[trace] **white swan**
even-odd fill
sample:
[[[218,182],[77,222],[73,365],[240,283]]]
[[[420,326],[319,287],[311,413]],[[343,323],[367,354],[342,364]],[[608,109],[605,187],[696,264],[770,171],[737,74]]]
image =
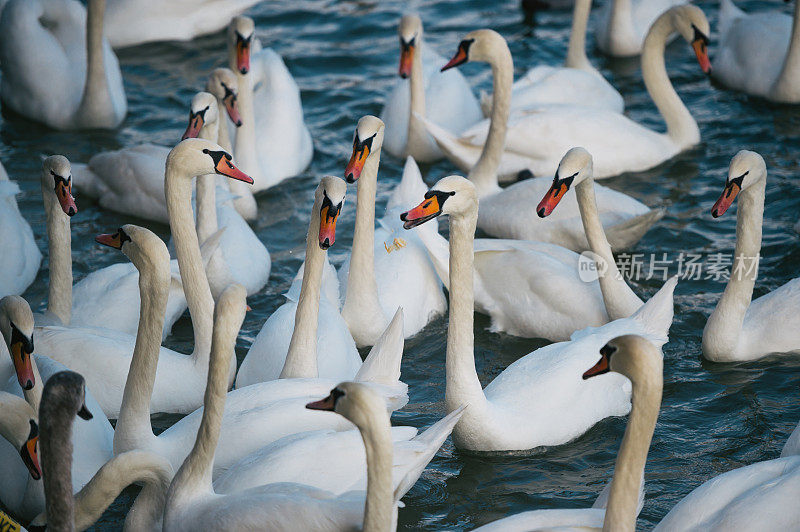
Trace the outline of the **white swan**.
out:
[[[545,346],[519,359],[508,367],[483,389],[475,369],[473,323],[473,240],[477,217],[477,198],[474,186],[461,176],[448,176],[439,181],[428,193],[421,205],[402,215],[407,228],[413,227],[442,214],[450,214],[450,304],[446,361],[446,402],[450,412],[463,403],[470,405],[454,429],[453,438],[456,446],[474,451],[507,451],[562,444],[576,438],[605,417],[626,414],[630,406],[630,385],[624,377],[614,374],[583,382],[578,376],[595,361],[591,353],[597,351],[610,339],[623,334],[639,334],[649,339],[659,347],[665,343],[673,315],[672,296],[677,278],[672,279],[631,317],[617,320],[600,327],[575,332],[572,340]],[[508,273],[501,271],[497,276],[502,278]],[[570,299],[562,293],[558,299]]]
[[[33,356],[34,334],[33,316],[27,302],[19,296],[8,296],[0,300],[0,328],[15,368],[15,376],[0,384],[5,391],[19,396],[23,395],[34,412],[38,411],[45,382],[55,374],[66,369],[63,365],[47,357],[39,355]],[[72,441],[76,448],[72,465],[72,480],[73,492],[81,489],[112,455],[113,428],[88,389],[85,403],[96,413],[92,420],[75,424]],[[0,479],[0,501],[14,514],[28,522],[44,509],[44,493],[42,484],[36,477],[32,477],[25,465],[19,460],[21,449],[0,441],[0,461],[6,468]],[[38,347],[38,330],[36,341]]]
[[[0,258],[0,297],[11,294],[22,294],[35,279],[41,262],[42,256],[36,244],[32,230],[28,222],[21,214],[17,205],[16,196],[21,191],[17,183],[10,181],[4,168],[0,162],[0,246],[7,251]]]
[[[239,102],[243,123],[236,131],[234,146],[234,155],[238,165],[256,179],[252,189],[257,192],[265,190],[285,179],[299,174],[309,166],[313,155],[313,145],[310,133],[304,122],[303,111],[298,87],[280,56],[271,49],[261,49],[260,41],[254,36],[255,28],[252,18],[237,15],[231,22],[228,29],[228,48],[229,66],[237,75],[239,82]],[[235,186],[230,189],[237,196],[240,186]],[[237,210],[242,211],[237,204]]]
[[[172,0],[166,3],[161,0],[109,0],[105,20],[106,33],[109,41],[114,48],[118,48],[159,41],[188,41],[203,35],[215,33],[224,28],[233,17],[256,4],[259,0]]]
[[[77,427],[94,416],[84,400],[85,383],[80,375],[71,371],[62,371],[50,377],[44,389],[40,414],[42,419],[40,440],[44,488],[46,499],[46,512],[40,513],[31,523],[30,530],[72,530],[83,531],[94,523],[125,487],[138,481],[144,485],[126,518],[124,530],[161,530],[164,500],[172,475],[171,466],[159,456],[139,451],[112,457],[83,488],[73,497],[72,483],[73,441],[72,434]],[[77,414],[82,420],[75,419]]]
[[[342,179],[326,175],[315,190],[315,200],[311,211],[306,243],[306,253],[300,295],[294,295],[291,290],[286,302],[269,317],[262,327],[241,364],[236,381],[237,388],[288,376],[301,377],[321,377],[337,380],[352,379],[361,366],[361,358],[346,323],[335,304],[320,296],[324,268],[327,263],[327,249],[335,243],[336,222],[345,199],[346,185]],[[314,367],[307,366],[305,354]],[[292,369],[300,360],[304,361],[301,365]]]
[[[304,433],[286,437],[262,448],[239,461],[214,480],[213,486],[216,493],[233,493],[259,486],[281,482],[293,482],[315,487],[339,495],[349,491],[366,489],[365,450],[357,430],[341,431],[324,430]],[[394,492],[404,493],[412,487],[424,469],[449,435],[466,407],[462,406],[437,422],[420,434],[413,427],[401,426],[392,427],[393,464],[391,473]],[[320,449],[327,449],[321,454]]]
[[[752,14],[747,14],[736,7],[731,0],[722,0],[719,15],[720,40],[714,60],[713,77],[727,87],[777,102],[800,103],[800,3],[795,2],[794,18],[776,11]],[[763,50],[770,53],[758,53]]]
[[[666,123],[666,133],[658,133],[620,114],[599,109],[567,105],[545,106],[516,114],[508,122],[508,136],[503,135],[506,121],[501,119],[478,123],[457,138],[429,121],[425,124],[445,153],[457,166],[473,175],[483,171],[481,167],[496,168],[499,176],[513,175],[527,168],[536,176],[553,175],[561,155],[574,145],[582,145],[593,154],[595,161],[595,178],[603,178],[630,171],[641,171],[654,167],[700,141],[698,126],[670,83],[664,63],[664,49],[669,36],[676,32],[691,44],[704,71],[710,70],[706,47],[709,24],[703,12],[694,5],[682,5],[671,9],[659,17],[649,31],[641,60],[643,75],[648,92]],[[512,62],[504,39],[493,30],[479,30],[468,33],[448,67],[471,61],[485,61],[492,65],[495,83],[509,84],[512,76]],[[494,104],[493,117],[507,117],[507,108]],[[485,143],[488,148],[482,152]]]
[[[399,72],[401,78],[389,94],[380,113],[380,117],[386,125],[385,146],[387,152],[397,157],[413,156],[419,162],[432,162],[442,158],[443,154],[419,120],[414,117],[413,112],[426,117],[452,131],[460,132],[482,119],[481,109],[466,79],[458,72],[439,72],[446,60],[424,44],[422,23],[419,15],[405,15],[401,19],[398,29],[401,50]]]
[[[152,405],[152,412],[187,413],[201,405],[210,349],[211,321],[214,303],[202,263],[190,205],[192,177],[214,172],[236,179],[251,180],[230,162],[230,156],[215,144],[201,139],[187,139],[178,144],[167,159],[165,187],[180,268],[193,325],[195,339],[193,353],[189,356],[162,348],[160,364]],[[38,333],[37,345],[67,366],[83,375],[108,416],[117,418],[122,401],[122,396],[135,341],[133,337],[108,330],[55,327],[44,327]],[[137,338],[161,332],[154,324],[162,321],[163,307],[155,310],[154,291],[167,288],[161,284],[168,272],[166,263],[151,261],[155,247],[163,257],[169,257],[166,247],[160,239],[148,231],[125,226],[119,233],[99,237],[101,243],[124,249],[140,271],[140,293],[142,308]],[[135,236],[142,239],[133,246],[126,246]],[[235,366],[231,365],[229,383],[233,382]],[[142,330],[142,321],[146,318],[150,324]]]
[[[409,337],[417,333],[431,321],[447,309],[441,283],[428,257],[424,247],[414,232],[401,235],[401,225],[396,212],[389,213],[381,222],[381,228],[375,229],[375,204],[379,165],[385,130],[383,121],[369,114],[360,119],[355,131],[352,155],[345,171],[345,177],[349,183],[357,182],[358,191],[355,226],[351,254],[339,270],[339,284],[346,291],[341,313],[358,347],[374,345],[398,308],[404,310],[404,336]],[[403,210],[412,207],[411,203],[402,206]]]
[[[724,191],[712,208],[711,214],[715,218],[723,215],[736,198],[740,196],[737,220],[735,255],[728,283],[715,309],[709,318],[703,332],[702,343],[703,355],[708,359],[719,362],[728,362],[754,360],[775,353],[800,352],[800,317],[796,314],[800,300],[800,278],[796,278],[752,301],[753,290],[758,273],[767,171],[763,158],[755,152],[742,150],[731,160]]]
[[[613,339],[600,349],[601,360],[583,373],[583,379],[589,379],[608,372],[620,373],[632,382],[631,412],[618,453],[606,507],[599,509],[596,505],[589,509],[553,509],[528,511],[495,521],[475,530],[484,532],[590,528],[608,531],[633,531],[636,527],[636,519],[640,509],[639,500],[647,456],[661,404],[663,381],[663,360],[658,348],[643,338],[631,334]]]
[[[621,113],[624,109],[624,100],[619,93],[588,60],[585,49],[586,32],[591,6],[591,0],[576,0],[573,8],[572,23],[566,59],[564,66],[556,66],[540,65],[530,70],[513,84],[510,111],[515,112],[545,104],[573,104],[581,106],[597,107],[613,112]],[[481,93],[481,106],[485,115],[490,117],[492,106],[492,95]]]
[[[0,32],[7,37],[0,42],[0,68],[2,75],[0,94],[3,104],[18,113],[55,129],[73,129],[116,128],[124,118],[128,108],[117,58],[103,37],[103,17],[106,0],[89,0],[88,10],[75,0],[44,1],[40,0],[10,0],[4,7],[0,21]]]
[[[658,531],[689,530],[705,530],[713,532],[721,532],[734,528],[738,530],[792,530],[800,527],[800,507],[795,502],[800,491],[800,454],[782,453],[780,458],[758,462],[723,473],[706,481],[677,503],[653,530]]]
[[[607,55],[621,57],[630,57],[638,55],[642,52],[647,33],[656,19],[663,13],[672,7],[682,4],[683,0],[609,0],[600,7],[595,23],[595,33],[598,48]]]

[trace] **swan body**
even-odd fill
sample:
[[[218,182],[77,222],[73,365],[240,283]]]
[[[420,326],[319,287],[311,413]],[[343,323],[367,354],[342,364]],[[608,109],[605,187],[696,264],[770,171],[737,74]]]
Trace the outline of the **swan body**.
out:
[[[650,30],[642,57],[643,76],[649,93],[667,124],[667,133],[655,132],[620,114],[601,109],[562,104],[543,106],[522,111],[509,117],[510,93],[507,88],[513,76],[513,63],[505,40],[493,30],[479,30],[469,33],[459,46],[459,50],[447,67],[457,66],[468,61],[486,61],[493,67],[494,93],[499,101],[494,102],[491,119],[472,126],[459,137],[423,118],[427,128],[450,160],[461,169],[469,172],[469,177],[484,191],[493,187],[492,180],[528,169],[536,176],[553,175],[562,154],[575,145],[582,145],[594,155],[594,178],[608,177],[629,171],[640,171],[651,168],[699,142],[700,136],[697,124],[670,84],[664,62],[664,47],[669,36],[677,32],[693,46],[704,72],[710,69],[706,48],[709,25],[702,11],[691,5],[683,5],[671,9],[658,18]]]
[[[510,111],[515,112],[537,106],[553,104],[570,104],[599,108],[614,112],[621,113],[624,109],[624,100],[619,93],[588,60],[585,50],[586,31],[591,7],[591,0],[577,0],[574,4],[571,30],[565,64],[558,67],[543,65],[532,68],[511,86],[511,100]],[[484,113],[487,117],[491,115],[492,97],[486,93],[481,95],[481,105]]]
[[[127,103],[117,59],[103,35],[103,22],[104,0],[90,0],[87,11],[78,1],[9,0],[0,18],[0,31],[9,36],[0,43],[0,61],[3,73],[0,94],[3,104],[20,114],[55,129],[72,129],[115,128],[123,121],[127,110]]]
[[[724,191],[712,209],[712,216],[716,218],[724,214],[738,196],[739,200],[737,219],[735,258],[729,281],[715,309],[709,318],[703,332],[702,345],[704,357],[714,361],[727,362],[755,360],[773,353],[800,352],[800,320],[795,311],[800,303],[800,278],[796,278],[752,301],[753,290],[758,272],[767,170],[763,158],[755,152],[741,150],[731,161]]]
[[[200,36],[215,33],[223,29],[233,17],[256,4],[258,0],[184,0],[165,2],[158,0],[108,0],[105,24],[107,37],[112,47],[119,48],[160,41],[188,41]]]
[[[720,40],[714,62],[713,76],[718,81],[729,88],[778,102],[791,103],[800,102],[800,5],[795,3],[794,18],[778,12],[747,14],[736,7],[732,0],[722,0],[719,14]]]
[[[525,531],[530,530],[588,528],[608,531],[635,530],[637,516],[642,508],[645,463],[661,403],[663,383],[663,362],[660,350],[641,336],[627,335],[613,339],[600,350],[601,360],[582,374],[584,380],[612,371],[628,377],[632,384],[632,408],[615,466],[615,471],[606,496],[605,489],[591,509],[555,510],[551,509],[530,511],[504,518],[477,529],[483,532],[498,531]]]
[[[416,15],[405,15],[401,20],[398,30],[401,45],[400,72],[401,78],[388,95],[379,116],[386,126],[384,145],[387,152],[396,157],[412,156],[419,162],[432,162],[442,158],[443,154],[412,113],[416,112],[452,131],[460,132],[482,119],[481,109],[466,79],[458,72],[440,72],[446,60],[423,42],[423,29],[421,19]]]
[[[236,131],[234,146],[234,157],[243,170],[254,176],[253,192],[258,192],[268,189],[283,180],[301,173],[310,164],[313,154],[313,144],[310,133],[304,121],[302,105],[298,86],[280,56],[271,49],[263,49],[254,34],[255,28],[252,18],[237,15],[231,22],[228,29],[228,44],[229,66],[237,75],[239,82],[239,103],[244,122]],[[232,187],[232,192],[238,195],[238,187]]]
[[[0,258],[0,297],[12,294],[18,295],[25,291],[34,280],[38,272],[42,256],[36,244],[31,227],[21,214],[17,205],[16,196],[20,191],[19,186],[14,182],[10,181],[4,168],[0,163],[0,246],[7,250]]]
[[[355,135],[353,152],[345,172],[346,179],[350,182],[358,181],[358,195],[355,227],[351,254],[339,270],[339,282],[345,291],[345,297],[341,312],[358,347],[373,345],[399,307],[404,311],[404,334],[407,338],[417,333],[435,317],[445,312],[446,304],[439,279],[416,234],[402,231],[398,213],[413,206],[415,200],[396,196],[425,188],[415,164],[407,162],[403,178],[406,182],[400,184],[390,203],[394,204],[380,221],[380,227],[375,229],[375,202],[379,164],[384,133],[384,123],[376,117],[368,115],[359,120]]]
[[[446,401],[450,410],[465,402],[471,404],[453,431],[454,442],[459,447],[474,451],[502,451],[531,449],[536,447],[563,444],[577,437],[605,417],[626,414],[630,406],[630,384],[624,377],[612,375],[582,382],[578,376],[593,362],[589,354],[598,350],[610,339],[625,334],[641,334],[660,347],[665,343],[673,315],[672,296],[677,279],[673,278],[655,295],[630,317],[616,320],[599,327],[574,332],[571,340],[545,346],[515,361],[483,389],[475,371],[473,347],[473,237],[477,220],[477,197],[474,185],[461,176],[448,176],[439,181],[426,195],[426,199],[417,207],[404,214],[405,227],[410,228],[440,214],[450,214],[450,310],[448,332]]]
[[[648,31],[657,18],[668,9],[684,3],[680,0],[612,0],[601,5],[596,21],[595,34],[598,48],[607,55],[618,57],[631,57],[641,54]]]

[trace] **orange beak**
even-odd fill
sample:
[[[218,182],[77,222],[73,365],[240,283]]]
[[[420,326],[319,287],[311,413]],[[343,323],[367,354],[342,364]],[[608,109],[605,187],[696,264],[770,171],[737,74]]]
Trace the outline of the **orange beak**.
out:
[[[400,56],[399,73],[400,77],[404,79],[410,77],[415,49],[415,44],[407,44],[401,41],[401,47],[402,47]]]
[[[246,39],[237,34],[236,54],[237,60],[237,69],[242,74],[247,74],[250,69],[250,49],[251,39]]]
[[[609,361],[607,355],[601,353],[601,359],[591,368],[585,372],[582,377],[584,381],[592,377],[603,374],[609,372]]]
[[[721,195],[712,208],[711,213],[714,218],[716,218],[723,215],[732,204],[740,191],[741,191],[741,186],[735,181],[732,180],[727,183]]]
[[[11,345],[11,355],[16,374],[20,385],[23,390],[31,390],[35,384],[35,376],[32,367],[31,355],[33,351],[33,343],[24,338],[14,340]]]
[[[692,47],[695,53],[699,64],[704,73],[709,74],[711,70],[711,64],[708,55],[707,47],[708,39],[701,34],[701,35],[695,38],[692,43]]]
[[[228,154],[225,154],[217,163],[215,168],[218,173],[234,179],[242,181],[249,184],[253,184],[254,182],[252,178],[240,170],[234,165],[232,163]]]
[[[537,213],[539,217],[543,218],[552,213],[569,188],[565,183],[555,178],[551,187],[537,206]]]
[[[336,230],[336,224],[339,210],[334,208],[330,204],[326,204],[321,208],[320,215],[319,244],[321,249],[326,250],[332,246],[335,242]]]
[[[316,401],[308,403],[306,406],[307,409],[318,410],[330,411],[334,411],[335,405],[335,401],[333,395],[329,395],[323,399]]]
[[[353,183],[358,180],[362,171],[370,151],[369,146],[359,144],[357,139],[356,139],[351,157],[345,170],[345,180],[349,183]]]
[[[74,198],[71,193],[71,176],[66,180],[56,177],[56,182],[54,190],[62,209],[65,214],[71,217],[77,213],[77,207]]]
[[[416,227],[440,215],[441,209],[438,198],[436,194],[432,194],[416,207],[400,215],[401,220],[404,222],[404,229],[410,229]]]
[[[465,50],[460,46],[458,50],[452,59],[443,67],[441,69],[442,72],[454,67],[458,66],[466,62],[467,62],[467,54]]]
[[[233,94],[229,94],[222,100],[230,120],[238,127],[242,125],[242,120],[238,108],[237,97]]]
[[[199,135],[204,123],[203,115],[192,113],[190,113],[189,123],[181,139],[182,140],[189,138],[197,138]]]
[[[114,234],[100,234],[95,237],[95,241],[100,244],[105,245],[117,249],[121,249],[123,244],[121,234],[118,232]]]
[[[38,458],[38,442],[39,438],[38,427],[35,422],[31,419],[31,431],[27,440],[20,449],[20,455],[24,463],[28,469],[32,478],[35,480],[41,479],[42,473]]]

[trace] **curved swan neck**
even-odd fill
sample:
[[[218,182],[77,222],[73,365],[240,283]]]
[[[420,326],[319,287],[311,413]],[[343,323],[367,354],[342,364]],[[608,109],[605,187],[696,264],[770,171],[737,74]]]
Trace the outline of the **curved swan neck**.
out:
[[[617,267],[611,248],[606,236],[598,213],[593,179],[589,178],[581,182],[576,187],[576,193],[582,221],[590,249],[604,261],[608,268],[598,279],[607,313],[610,319],[614,320],[630,316],[642,305],[642,301],[634,294],[623,278]]]
[[[384,532],[393,528],[394,498],[392,486],[393,448],[390,423],[385,411],[377,411],[379,415],[371,416],[371,426],[360,428],[361,434],[365,447],[367,470],[367,488],[363,528],[363,532]]]
[[[115,452],[119,452],[119,448],[125,449],[145,447],[137,443],[143,439],[148,440],[154,438],[150,416],[150,403],[155,381],[163,330],[163,322],[167,304],[171,279],[169,257],[165,254],[162,260],[157,263],[147,260],[140,256],[132,256],[132,261],[139,272],[140,315],[135,344],[123,395],[119,417],[115,426],[114,439]]]
[[[384,315],[379,300],[374,268],[375,199],[377,190],[377,181],[383,135],[382,129],[373,140],[373,150],[369,155],[358,181],[356,215],[345,300],[341,314],[350,327],[355,322],[369,323],[377,320]],[[384,317],[379,326],[381,332],[388,322]]]
[[[586,34],[591,6],[591,0],[576,0],[573,12],[573,19],[565,64],[566,67],[590,71],[596,71],[589,61],[585,49]]]
[[[754,287],[758,272],[758,262],[760,255],[766,179],[764,178],[739,194],[738,203],[735,255],[728,283],[715,309],[709,318],[703,333],[703,346],[705,352],[708,347],[721,354],[730,356],[736,348],[746,312],[751,302]]]
[[[70,217],[63,212],[53,191],[53,179],[51,175],[43,173],[41,187],[44,206],[47,220],[49,279],[47,311],[57,317],[64,326],[69,325],[71,318],[72,296],[72,281],[71,240]]]
[[[773,91],[774,95],[780,100],[791,101],[796,98],[800,90],[800,2],[795,1],[795,5],[792,29],[790,41],[786,56],[780,73],[776,81]]]
[[[251,73],[241,75],[236,66],[236,57],[234,53],[230,61],[230,67],[236,74],[238,85],[237,103],[242,120],[242,124],[236,129],[235,136],[234,156],[237,166],[250,175],[257,175],[258,159],[256,154],[254,109],[253,77]]]
[[[87,67],[85,85],[81,101],[76,114],[77,118],[89,127],[95,126],[94,119],[113,112],[104,61],[103,36],[103,22],[106,0],[88,0],[86,27]]]
[[[477,222],[477,205],[473,212],[463,215],[450,215],[450,257],[449,261],[450,281],[450,303],[446,355],[446,403],[449,412],[466,403],[470,404],[470,411],[475,412],[479,405],[485,402],[485,396],[475,368],[474,353],[474,335],[473,331],[474,317],[473,267],[474,261],[474,234]]]
[[[649,448],[654,431],[661,404],[663,383],[663,362],[661,356],[653,346],[648,346],[648,352],[639,351],[641,370],[631,376],[632,388],[632,407],[615,466],[603,528],[605,532],[615,531],[635,531],[639,494]]]
[[[71,470],[73,449],[72,438],[72,426],[75,415],[58,400],[44,402],[40,411],[40,439],[42,474],[45,496],[45,506],[47,515],[51,516],[47,529],[61,531],[74,531],[74,513]]]
[[[199,242],[204,242],[218,230],[218,223],[216,207],[216,186],[218,178],[216,174],[205,174],[207,175],[198,176],[196,186],[196,229]],[[220,129],[218,120],[205,123],[200,132],[199,137],[217,143]],[[213,255],[217,255],[216,251]]]
[[[208,364],[212,336],[214,303],[204,267],[191,209],[191,179],[184,175],[170,165],[168,160],[165,175],[165,192],[170,226],[174,241],[179,268],[193,326],[194,334],[194,348],[193,355],[195,363],[199,368]]]
[[[499,192],[497,172],[500,164],[504,148],[511,101],[511,92],[513,81],[513,60],[507,45],[505,41],[495,46],[491,64],[493,79],[493,95],[491,116],[489,129],[484,147],[477,163],[470,171],[467,177],[475,186],[479,197],[483,197]]]
[[[319,246],[317,237],[320,227],[320,203],[316,201],[312,210],[306,242],[306,255],[300,294],[297,305],[295,316],[295,323],[286,359],[279,378],[318,378],[317,355],[317,334],[321,283],[326,253]]]
[[[407,137],[406,155],[418,152],[414,150],[422,150],[428,142],[428,135],[424,125],[415,115],[417,112],[421,117],[426,117],[425,92],[425,86],[422,56],[424,47],[422,31],[420,28],[413,54],[409,85],[410,96],[409,115]]]
[[[686,147],[696,144],[700,139],[699,129],[694,119],[674,89],[666,71],[664,53],[667,40],[675,30],[674,21],[668,16],[662,15],[653,23],[644,42],[641,62],[644,81],[648,92],[666,123],[667,135],[674,143],[681,147]]]

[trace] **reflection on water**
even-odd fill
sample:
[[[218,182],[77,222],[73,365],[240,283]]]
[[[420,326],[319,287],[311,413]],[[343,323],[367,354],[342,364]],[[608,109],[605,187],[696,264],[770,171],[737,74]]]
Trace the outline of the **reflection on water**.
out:
[[[361,115],[380,112],[383,96],[395,82],[398,56],[396,26],[407,2],[266,2],[252,10],[261,40],[282,54],[301,88],[306,117],[315,141],[315,157],[310,170],[259,197],[259,218],[254,227],[273,255],[272,277],[266,289],[252,298],[237,350],[240,361],[265,319],[278,307],[302,258],[309,206],[320,174],[341,175],[350,153],[353,127]],[[613,178],[603,182],[669,212],[632,251],[641,254],[733,253],[736,216],[713,220],[708,211],[720,192],[729,160],[742,147],[762,152],[769,168],[761,270],[755,295],[771,290],[797,275],[800,247],[792,227],[798,218],[798,150],[800,143],[800,108],[771,104],[721,90],[704,78],[689,48],[677,41],[667,48],[667,67],[678,92],[699,122],[703,144],[652,170]],[[664,401],[647,465],[647,497],[639,525],[646,528],[658,521],[678,500],[705,479],[735,467],[775,457],[800,416],[800,358],[785,357],[744,365],[717,365],[700,359],[700,333],[724,285],[707,280],[683,281],[677,287],[675,323],[665,353]],[[401,529],[466,529],[526,509],[588,507],[610,477],[625,419],[608,419],[568,445],[519,456],[480,456],[458,453],[448,442],[409,494],[399,515]],[[160,43],[124,50],[119,54],[129,101],[130,114],[118,132],[56,133],[4,114],[0,126],[0,159],[25,192],[19,205],[33,227],[41,248],[46,251],[38,175],[42,156],[57,152],[84,163],[94,152],[146,142],[168,145],[181,138],[190,97],[204,86],[206,73],[224,62],[224,39],[221,33],[186,43]],[[534,30],[523,25],[517,1],[435,0],[415,5],[424,20],[426,43],[450,57],[464,32],[488,26],[508,37],[519,75],[537,63],[558,64],[564,57],[571,15],[566,11],[542,13]],[[425,428],[443,415],[445,319],[440,317],[407,343],[402,378],[410,385],[411,402],[393,421]],[[93,244],[94,235],[137,220],[101,210],[79,196],[80,213],[72,219],[75,276],[123,259],[119,253]],[[590,57],[623,95],[631,118],[660,129],[660,117],[643,88],[637,60],[606,60],[590,50]],[[476,365],[485,384],[514,360],[545,343],[488,333],[488,319],[476,318]],[[331,257],[338,264],[347,256],[352,236],[355,190],[351,189]],[[383,154],[379,186],[379,209],[400,176],[402,161]],[[130,488],[105,515],[97,529],[119,529],[136,488]],[[189,320],[184,316],[166,345],[189,352],[192,338]],[[461,68],[478,90],[491,87],[489,68],[479,64]],[[46,295],[46,276],[43,272],[25,295],[38,309]],[[455,170],[446,161],[422,169],[428,184]],[[636,292],[647,298],[660,287],[660,279],[633,282]],[[738,4],[745,9],[791,9],[778,3],[749,0]],[[715,28],[717,1],[699,1]],[[154,424],[161,430],[176,418],[158,415]],[[166,239],[168,227],[144,223]]]

